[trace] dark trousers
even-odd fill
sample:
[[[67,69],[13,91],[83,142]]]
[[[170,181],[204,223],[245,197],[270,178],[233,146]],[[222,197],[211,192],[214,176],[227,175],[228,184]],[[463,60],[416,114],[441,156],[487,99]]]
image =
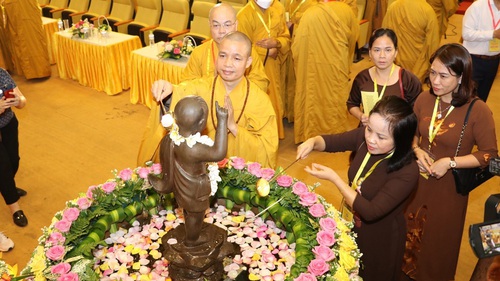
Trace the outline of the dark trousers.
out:
[[[491,88],[497,73],[498,67],[499,67],[500,57],[493,59],[486,59],[478,57],[479,56],[472,55],[473,75],[472,79],[476,82],[477,90],[478,97],[481,98],[485,103],[487,99]]]
[[[19,200],[19,196],[17,192],[14,178],[19,166],[19,161],[20,159],[19,154],[18,131],[18,121],[15,116],[14,116],[7,126],[0,129],[1,138],[0,147],[0,191],[7,205],[15,203]]]

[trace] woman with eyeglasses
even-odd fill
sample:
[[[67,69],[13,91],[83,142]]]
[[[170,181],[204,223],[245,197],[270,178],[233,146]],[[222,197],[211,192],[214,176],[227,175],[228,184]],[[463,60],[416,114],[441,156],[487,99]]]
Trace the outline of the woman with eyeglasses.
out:
[[[467,207],[468,197],[457,193],[451,168],[470,168],[488,165],[490,158],[497,156],[497,143],[492,112],[483,101],[477,100],[471,110],[458,155],[455,156],[465,117],[471,103],[476,97],[472,74],[471,56],[465,48],[458,44],[447,44],[440,47],[430,58],[431,67],[429,73],[430,90],[421,93],[415,102],[414,110],[418,120],[418,126],[413,148],[421,174],[418,187],[405,213],[408,229],[403,269],[405,280],[454,280]],[[471,151],[476,144],[478,150]]]
[[[422,92],[422,86],[418,78],[412,73],[395,64],[394,62],[398,53],[398,40],[394,31],[386,28],[381,28],[374,31],[369,41],[369,57],[375,65],[358,73],[353,82],[347,103],[348,111],[364,125],[366,125],[368,120],[368,114],[375,102],[385,96],[393,95],[403,98],[412,106],[417,96]],[[370,106],[367,102],[369,100],[373,101]],[[361,105],[366,108],[361,109]]]

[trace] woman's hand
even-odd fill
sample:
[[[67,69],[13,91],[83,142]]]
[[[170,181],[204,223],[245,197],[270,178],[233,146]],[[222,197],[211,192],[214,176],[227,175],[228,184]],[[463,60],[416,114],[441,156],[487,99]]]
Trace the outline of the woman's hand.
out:
[[[311,151],[315,150],[320,151],[324,151],[326,145],[324,140],[322,136],[317,136],[308,139],[304,142],[298,146],[297,150],[296,159],[300,159],[299,158],[303,159],[307,157]]]
[[[338,177],[338,174],[330,168],[320,164],[314,163],[312,163],[311,167],[307,166],[305,167],[305,171],[314,176],[320,179],[328,180],[334,182],[333,178]]]
[[[427,174],[432,175],[432,171],[431,171],[430,167],[434,162],[434,161],[429,155],[427,152],[418,147],[414,149],[414,152],[417,158],[417,163],[419,167],[420,172],[425,173],[429,173]]]
[[[450,168],[449,162],[450,164],[450,158],[448,157],[443,157],[445,158],[441,158],[433,163],[434,164],[430,165],[430,171],[431,171],[430,175],[435,177],[438,179],[444,176]]]

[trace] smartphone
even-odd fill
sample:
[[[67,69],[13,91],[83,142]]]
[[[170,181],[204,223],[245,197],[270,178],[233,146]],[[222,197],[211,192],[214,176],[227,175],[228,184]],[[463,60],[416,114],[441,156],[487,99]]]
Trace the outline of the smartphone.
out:
[[[14,98],[15,97],[13,93],[14,90],[13,89],[9,89],[4,91],[4,95],[6,99],[10,98]]]
[[[469,229],[469,236],[470,244],[474,252],[478,258],[484,258],[493,256],[500,255],[500,220],[496,220],[492,221],[486,222],[471,225]]]

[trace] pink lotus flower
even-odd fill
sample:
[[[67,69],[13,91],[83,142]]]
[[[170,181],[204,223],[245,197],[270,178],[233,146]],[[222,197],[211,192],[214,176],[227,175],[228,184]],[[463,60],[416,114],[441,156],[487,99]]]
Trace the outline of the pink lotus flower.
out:
[[[65,274],[69,272],[71,268],[71,265],[68,263],[59,263],[51,268],[51,273],[56,274]]]
[[[293,178],[287,175],[282,175],[277,177],[277,181],[278,185],[282,186],[283,187],[290,187],[293,181]]]
[[[309,273],[301,273],[298,277],[293,280],[298,281],[316,281],[317,279],[313,274]]]
[[[302,182],[298,181],[293,185],[292,192],[298,196],[299,196],[307,192],[309,192],[308,187]]]
[[[249,173],[257,177],[261,177],[262,175],[261,167],[262,169],[262,167],[260,163],[254,162],[247,165],[247,169]]]
[[[275,173],[276,172],[272,169],[268,168],[264,168],[263,170],[262,168],[262,178],[263,178],[269,181],[270,180],[272,179]]]
[[[319,222],[321,229],[324,230],[328,231],[333,232],[337,229],[337,225],[334,219],[329,217],[325,218],[321,218]]]
[[[324,260],[320,259],[315,259],[311,261],[308,267],[308,271],[312,273],[312,274],[316,276],[320,276],[324,274],[329,271],[329,266]]]
[[[59,232],[52,232],[47,240],[47,242],[51,243],[53,245],[60,245],[64,244],[65,240],[65,237]]]
[[[140,178],[146,179],[148,176],[150,172],[149,168],[142,167],[138,170],[138,174]]]
[[[159,163],[155,163],[151,166],[152,172],[152,173],[156,174],[160,174],[162,172],[161,165]]]
[[[238,157],[235,157],[231,158],[233,168],[237,169],[238,170],[242,170],[245,166],[245,160],[242,158]]]
[[[335,259],[335,254],[332,249],[323,245],[319,245],[319,246],[314,247],[312,251],[317,259],[321,259],[327,262],[331,261],[331,260]]]
[[[71,226],[71,222],[68,221],[64,219],[59,221],[54,224],[54,227],[62,233],[64,233],[68,232]]]
[[[81,210],[85,210],[89,208],[91,204],[87,197],[82,197],[78,199],[77,202],[78,205]]]
[[[53,246],[46,251],[46,256],[51,260],[55,261],[59,260],[63,258],[65,254],[65,249],[64,247],[60,245],[55,245],[57,246]]]
[[[109,194],[110,193],[114,191],[116,186],[116,182],[110,181],[112,182],[107,182],[102,185],[102,187],[103,191]]]
[[[127,168],[119,172],[119,177],[124,181],[130,180],[132,177],[133,171],[129,168]]]
[[[80,211],[76,208],[72,207],[74,208],[69,208],[64,211],[63,214],[63,219],[67,220],[67,221],[71,222],[75,221],[78,217],[80,213]]]
[[[313,204],[309,209],[309,213],[313,216],[317,218],[321,217],[326,215],[326,213],[325,209],[323,205],[319,203],[315,203],[317,204]]]
[[[315,193],[309,192],[307,192],[300,195],[300,199],[299,203],[304,206],[311,206],[317,202],[317,196]]]
[[[335,237],[333,233],[326,231],[322,230],[317,233],[316,239],[319,244],[328,247],[330,247],[334,245],[336,241]]]

